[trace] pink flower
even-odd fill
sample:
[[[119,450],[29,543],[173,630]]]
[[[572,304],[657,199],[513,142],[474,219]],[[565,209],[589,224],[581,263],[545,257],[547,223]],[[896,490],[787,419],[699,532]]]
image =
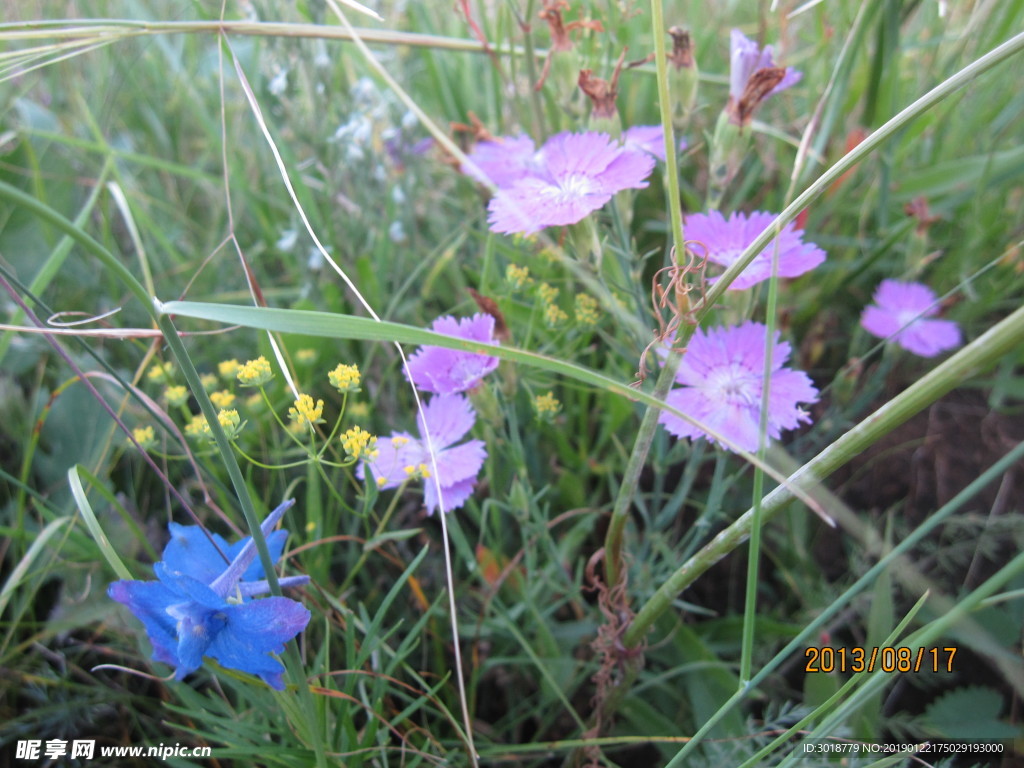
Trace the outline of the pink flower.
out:
[[[654,158],[642,152],[628,150],[603,133],[586,132],[582,133],[560,133],[548,140],[540,150],[538,166],[534,173],[523,177],[500,189],[489,205],[489,221],[493,232],[534,234],[547,226],[562,226],[576,223],[611,200],[616,193],[625,189],[646,187],[646,179],[654,168]]]
[[[743,252],[776,218],[773,213],[755,212],[749,215],[736,212],[725,218],[718,211],[712,210],[705,214],[693,214],[685,218],[685,234],[688,241],[696,241],[689,246],[699,256],[706,256],[709,261],[727,268],[735,263]],[[802,232],[792,222],[781,229],[778,241],[778,277],[796,277],[821,264],[826,258],[825,252],[812,243],[803,243]],[[776,247],[774,242],[768,245],[729,286],[729,290],[743,290],[771,277],[773,251]]]
[[[729,440],[735,447],[752,452],[758,448],[767,327],[761,324],[749,321],[739,326],[696,331],[683,358],[675,380],[682,386],[672,390],[666,398],[666,403],[702,422]],[[790,355],[790,344],[778,341],[777,331],[772,356],[768,404],[767,437],[773,439],[780,437],[781,431],[795,428],[802,422],[809,422],[810,416],[798,404],[816,402],[818,393],[806,373],[782,367]],[[670,413],[662,412],[659,420],[671,434],[681,437],[714,439],[694,425]]]
[[[433,467],[427,447],[423,422],[419,424],[420,439],[404,432],[394,433],[378,442],[379,455],[374,459],[357,467],[357,477],[364,479],[364,466],[369,466],[371,475],[382,490],[397,487],[416,472],[424,479],[424,504],[430,514],[438,507],[437,484],[441,489],[441,499],[445,511],[451,511],[462,506],[472,493],[476,478],[487,456],[484,441],[472,440],[460,445],[455,445],[474,425],[476,417],[471,405],[463,395],[440,395],[432,398],[424,407],[425,420],[435,454],[438,473],[437,483],[432,476]]]
[[[414,384],[421,390],[441,394],[449,394],[463,392],[473,388],[488,374],[498,368],[499,358],[465,351],[433,346],[424,346],[409,358],[409,370]],[[494,337],[495,320],[491,315],[477,314],[472,317],[459,320],[451,316],[444,316],[436,319],[431,328],[434,332],[460,338],[491,344],[497,343]]]
[[[931,357],[960,345],[961,335],[958,325],[952,321],[924,319],[938,313],[938,307],[935,293],[924,284],[884,280],[878,287],[874,295],[874,304],[865,308],[860,321],[863,328],[873,335],[894,342],[910,352],[925,357]]]
[[[517,180],[533,174],[538,167],[540,157],[535,148],[533,140],[523,134],[513,137],[504,137],[489,141],[480,141],[468,156],[478,170],[468,165],[463,167],[463,172],[484,183],[489,182],[500,188],[509,186]]]

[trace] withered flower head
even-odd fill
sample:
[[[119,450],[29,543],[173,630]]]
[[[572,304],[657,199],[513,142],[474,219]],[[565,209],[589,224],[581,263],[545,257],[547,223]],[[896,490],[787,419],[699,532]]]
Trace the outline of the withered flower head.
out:
[[[695,66],[694,49],[693,42],[689,31],[678,26],[674,26],[667,30],[673,41],[673,48],[667,57],[677,70],[685,68],[690,69]]]
[[[616,116],[616,101],[618,90],[618,82],[625,59],[626,49],[624,49],[617,62],[610,81],[593,76],[591,69],[584,69],[580,71],[578,81],[579,88],[591,99],[593,107],[593,118],[610,118]]]
[[[802,78],[802,73],[792,68],[778,67],[774,61],[772,47],[759,48],[755,42],[745,37],[739,30],[733,29],[731,33],[730,56],[730,96],[726,111],[733,123],[742,126],[749,124],[756,109],[767,97],[792,86]]]

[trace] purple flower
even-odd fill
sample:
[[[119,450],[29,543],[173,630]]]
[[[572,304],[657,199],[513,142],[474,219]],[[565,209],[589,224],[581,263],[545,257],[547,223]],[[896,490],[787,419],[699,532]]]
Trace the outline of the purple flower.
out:
[[[513,137],[504,137],[489,141],[480,141],[467,157],[478,167],[478,171],[467,165],[462,168],[463,172],[484,183],[490,182],[499,188],[507,187],[517,180],[533,174],[540,167],[540,155],[535,149],[534,141],[524,134]]]
[[[466,391],[478,385],[483,377],[495,370],[499,363],[498,358],[465,351],[433,346],[424,346],[409,358],[408,367],[413,383],[421,390],[444,395]],[[477,314],[472,317],[459,320],[451,316],[444,316],[436,319],[430,329],[437,333],[490,344],[497,343],[494,337],[495,320],[491,315]]]
[[[724,267],[732,266],[743,252],[776,218],[774,214],[754,211],[749,217],[739,212],[732,213],[727,220],[719,211],[712,210],[705,214],[693,214],[686,217],[685,233],[688,240],[697,241],[690,246],[700,257],[706,255],[708,260]],[[821,264],[826,258],[825,252],[812,243],[804,243],[795,224],[790,223],[781,230],[778,240],[778,277],[796,277]],[[743,290],[771,277],[775,241],[767,246],[729,286],[729,290]]]
[[[675,380],[684,386],[672,390],[666,398],[668,404],[702,422],[732,442],[735,447],[752,452],[758,449],[760,415],[767,329],[765,325],[749,321],[737,327],[712,329],[704,333],[700,328],[694,333],[683,358]],[[809,377],[803,372],[782,367],[790,355],[790,344],[779,341],[775,332],[769,390],[767,437],[777,439],[783,430],[792,429],[811,418],[798,404],[815,402],[818,394]],[[679,437],[714,439],[695,426],[670,413],[662,412],[659,420],[669,432]]]
[[[894,280],[883,280],[874,293],[874,304],[865,308],[860,321],[863,328],[874,336],[893,341],[910,352],[925,357],[930,357],[960,345],[962,336],[956,322],[944,320],[929,320],[924,318],[937,314],[938,308],[936,297],[932,290],[923,284],[901,282]]]
[[[644,187],[655,163],[654,158],[644,153],[627,150],[603,133],[586,132],[582,133],[560,133],[548,140],[539,152],[539,167],[533,175],[525,176],[500,189],[489,205],[489,220],[493,232],[534,234],[547,226],[559,226],[577,223],[590,213],[602,207],[620,190]]]
[[[763,49],[737,29],[732,29],[730,43],[730,99],[739,102],[755,72],[768,68],[778,67],[773,58],[773,48],[770,44]],[[765,96],[773,95],[794,85],[802,79],[802,72],[787,66],[784,76]]]
[[[260,676],[269,686],[282,691],[283,665],[269,654],[282,652],[284,643],[302,631],[310,619],[310,612],[298,602],[280,596],[251,601],[252,597],[270,591],[266,580],[256,580],[266,574],[256,562],[256,544],[248,537],[229,547],[221,537],[212,533],[213,544],[199,527],[170,524],[171,538],[163,553],[163,560],[153,565],[158,581],[121,580],[109,585],[108,596],[128,607],[143,623],[153,647],[153,659],[175,666],[178,680],[200,667],[204,656],[212,657],[224,666]],[[275,561],[280,557],[287,531],[270,532],[294,501],[283,502],[260,526]],[[279,579],[282,588],[308,583],[308,575]],[[225,558],[231,558],[224,568]]]
[[[430,476],[434,467],[427,449],[422,419],[419,424],[420,440],[402,431],[378,442],[379,456],[366,464],[380,489],[396,488],[414,474],[424,476],[424,504],[431,515],[438,506],[437,483],[441,489],[441,499],[445,511],[451,511],[462,506],[471,494],[477,476],[487,456],[484,442],[476,439],[454,446],[474,425],[476,416],[468,400],[463,395],[440,395],[432,398],[423,409],[436,459],[438,483]],[[364,464],[356,468],[359,479],[364,479]]]

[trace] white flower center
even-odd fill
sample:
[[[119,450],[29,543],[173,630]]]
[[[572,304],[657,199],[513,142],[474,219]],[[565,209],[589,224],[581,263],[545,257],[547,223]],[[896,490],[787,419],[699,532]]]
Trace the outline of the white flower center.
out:
[[[919,312],[912,310],[902,310],[897,315],[897,322],[900,329],[908,329],[913,325],[920,320]]]
[[[759,406],[761,395],[757,380],[746,371],[735,365],[717,370],[710,374],[704,389],[713,398],[717,398],[729,403],[748,407]]]
[[[567,176],[560,180],[559,185],[563,199],[570,198],[580,198],[592,192],[594,184],[591,178],[584,174],[575,173]]]

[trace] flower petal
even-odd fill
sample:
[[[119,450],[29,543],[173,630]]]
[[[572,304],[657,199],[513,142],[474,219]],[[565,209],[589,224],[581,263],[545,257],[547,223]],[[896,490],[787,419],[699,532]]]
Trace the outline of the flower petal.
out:
[[[153,648],[152,659],[178,667],[176,631],[176,621],[166,612],[168,607],[181,601],[182,597],[160,582],[120,580],[111,584],[108,589],[108,594],[112,599],[125,605],[143,623]]]
[[[423,410],[433,449],[438,452],[460,440],[475,424],[476,414],[467,398],[462,395],[437,395],[425,404]],[[424,438],[421,442],[426,449],[426,435],[422,421],[418,419],[420,436]]]
[[[275,689],[283,690],[282,675],[285,668],[268,653],[282,653],[285,643],[304,630],[310,618],[310,612],[298,602],[282,597],[271,597],[239,605],[231,605],[224,609],[226,624],[210,644],[206,653],[224,666],[257,675]]]

